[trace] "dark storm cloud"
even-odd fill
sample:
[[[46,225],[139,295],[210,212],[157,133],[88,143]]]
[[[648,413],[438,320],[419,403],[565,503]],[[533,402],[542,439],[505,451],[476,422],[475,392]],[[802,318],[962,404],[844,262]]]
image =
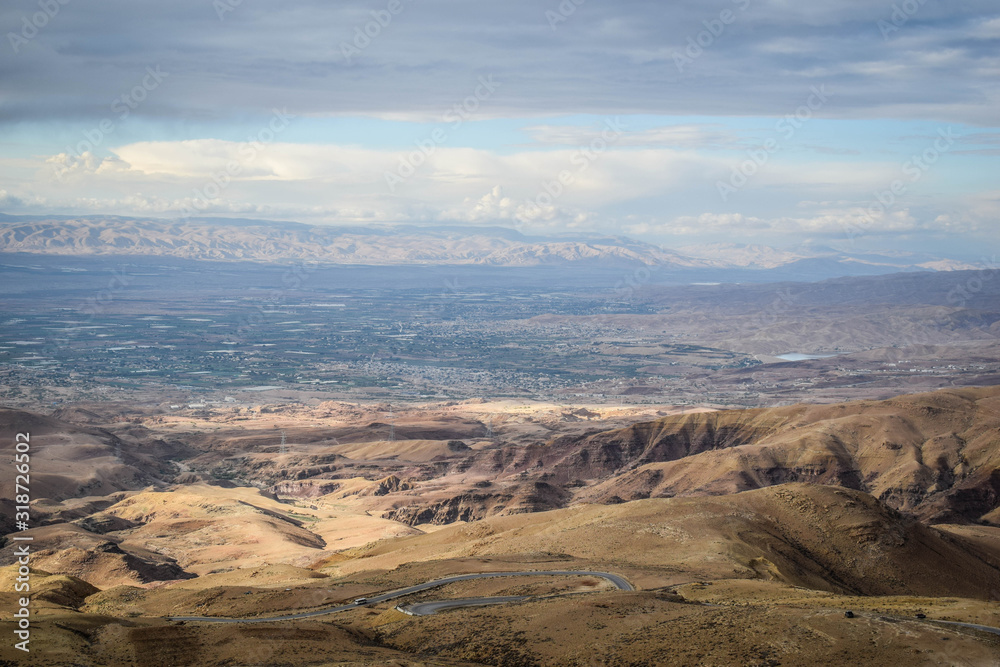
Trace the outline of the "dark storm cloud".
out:
[[[781,115],[796,107],[812,85],[828,84],[836,99],[822,113],[846,117],[919,117],[989,124],[995,122],[1000,24],[994,0],[971,0],[956,7],[932,0],[885,3],[859,0],[807,3],[778,0],[731,0],[671,2],[569,0],[510,0],[500,3],[418,0],[398,0],[400,9],[369,43],[355,37],[377,11],[384,18],[392,0],[358,3],[179,0],[162,3],[125,1],[41,0],[56,8],[31,39],[23,40],[24,19],[41,11],[38,1],[17,0],[0,9],[4,56],[0,61],[0,114],[4,120],[102,118],[113,100],[140,84],[148,66],[169,74],[162,89],[143,103],[142,115],[170,119],[221,120],[283,108],[297,114],[393,114],[432,111],[468,95],[478,76],[491,74],[504,83],[503,93],[490,102],[492,112],[509,115],[546,115],[566,113],[747,114]]]

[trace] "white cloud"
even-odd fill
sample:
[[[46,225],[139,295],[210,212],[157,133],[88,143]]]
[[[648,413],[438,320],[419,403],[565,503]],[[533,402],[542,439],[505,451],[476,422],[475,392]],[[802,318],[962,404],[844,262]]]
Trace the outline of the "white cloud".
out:
[[[505,155],[482,149],[462,148],[437,148],[396,190],[396,197],[391,197],[383,174],[396,171],[408,154],[372,149],[331,145],[276,143],[265,146],[249,159],[243,144],[218,140],[170,142],[143,142],[115,148],[115,157],[99,162],[91,156],[73,163],[76,168],[98,176],[115,164],[115,183],[127,176],[136,184],[196,186],[212,180],[215,175],[226,173],[231,184],[270,181],[275,192],[298,192],[307,187],[322,184],[330,187],[324,194],[372,200],[405,200],[435,202],[448,209],[451,202],[478,199],[501,183],[509,199],[519,201],[536,200],[549,184],[556,184],[563,177],[558,199],[591,209],[638,196],[646,196],[705,177],[724,166],[719,160],[667,149],[625,150],[579,150],[526,151]],[[501,204],[479,202],[478,207],[495,208]],[[68,163],[65,155],[50,158],[61,164]],[[313,197],[320,191],[314,186]]]
[[[679,149],[717,148],[738,148],[745,145],[745,141],[734,133],[725,129],[722,125],[688,124],[680,124],[660,127],[637,131],[626,131],[614,141],[616,146],[629,147],[667,147]],[[600,136],[602,128],[596,127],[561,125],[537,125],[524,128],[536,143],[551,145],[586,146]]]
[[[310,180],[350,182],[369,179],[377,164],[386,162],[391,154],[374,150],[332,145],[281,143],[253,143],[206,139],[202,140],[146,142],[129,144],[115,149],[116,155],[129,164],[132,171],[146,175],[175,177],[183,179],[206,179],[224,172],[239,180],[260,180],[293,181]]]
[[[965,198],[965,207],[955,209],[939,215],[934,222],[935,227],[948,233],[985,235],[997,239],[1000,228],[997,223],[1000,218],[1000,190],[980,193]]]
[[[472,198],[466,198],[463,203],[463,207],[445,215],[472,223],[496,221],[501,220],[517,220],[518,208],[524,206],[509,197],[504,197],[502,187],[497,185],[489,192],[477,200]]]
[[[990,39],[988,40],[1000,39],[1000,17],[994,17],[990,18],[984,18],[974,25],[970,31],[970,35],[980,39]]]
[[[803,235],[816,235],[827,236],[867,234],[893,234],[912,231],[934,224],[920,225],[909,210],[881,212],[873,215],[860,208],[842,208],[822,211],[812,216],[768,218],[744,215],[739,213],[705,213],[695,216],[681,216],[655,226],[647,224],[631,226],[626,231],[635,234],[659,234],[683,236],[714,235],[737,235],[741,237]]]
[[[900,164],[894,161],[832,160],[802,150],[777,151],[726,203],[721,200],[715,183],[727,180],[747,157],[743,150],[720,153],[657,147],[635,148],[613,142],[602,152],[569,147],[504,153],[478,148],[439,146],[391,193],[383,176],[414,156],[401,152],[344,145],[273,142],[248,155],[245,143],[214,140],[136,142],[115,148],[110,157],[59,154],[36,160],[35,167],[47,176],[8,185],[0,202],[8,210],[71,213],[78,211],[124,215],[176,216],[187,210],[193,214],[288,219],[322,223],[414,222],[424,223],[505,224],[532,232],[567,230],[621,231],[646,235],[717,235],[748,238],[785,235],[836,236],[863,220],[865,233],[873,235],[931,231],[985,230],[998,213],[996,195],[942,203],[922,191],[934,183],[919,183],[888,210],[866,218],[873,196],[900,177]],[[676,125],[637,134],[647,138],[661,133],[695,143],[715,131],[708,125]],[[544,127],[550,141],[569,141],[580,128],[563,131],[553,125]],[[51,178],[58,169],[64,171],[62,179]]]
[[[104,175],[128,171],[130,166],[117,156],[99,157],[91,152],[87,151],[77,155],[62,153],[49,157],[45,161],[49,168],[49,176],[53,176],[59,180],[93,174],[100,174]]]
[[[18,208],[24,205],[23,199],[10,194],[6,189],[0,189],[0,207],[9,208]]]

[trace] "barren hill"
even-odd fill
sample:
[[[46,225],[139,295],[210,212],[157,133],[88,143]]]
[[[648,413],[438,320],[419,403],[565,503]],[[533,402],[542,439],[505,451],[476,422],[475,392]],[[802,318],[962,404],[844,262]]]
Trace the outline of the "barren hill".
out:
[[[125,664],[138,655],[159,655],[151,664],[181,664],[188,654],[213,664],[279,659],[289,664],[312,664],[318,658],[350,664],[562,664],[599,659],[608,664],[950,664],[992,664],[1000,650],[980,636],[931,622],[940,618],[1000,627],[1000,524],[992,481],[995,477],[1000,387],[950,390],[878,401],[665,415],[600,416],[600,410],[533,410],[526,405],[483,423],[500,405],[447,403],[398,410],[395,426],[407,440],[380,440],[385,424],[372,418],[382,408],[325,404],[190,416],[163,413],[107,423],[107,414],[61,410],[62,417],[89,421],[88,427],[14,411],[2,413],[12,428],[29,428],[48,444],[70,436],[121,449],[123,458],[157,454],[162,464],[153,488],[33,504],[37,635],[56,656],[49,664]],[[409,617],[391,608],[397,601],[353,608],[328,618],[246,626],[168,622],[163,616],[188,615],[251,617],[314,610],[452,574],[553,569],[595,570],[619,573],[640,589],[633,592],[599,590],[576,577],[565,591],[548,580],[456,584],[417,594],[418,600],[505,595],[530,595],[520,604],[454,610],[430,617]],[[55,446],[44,466],[72,465],[76,449]],[[13,564],[13,543],[0,550],[0,563]],[[278,428],[290,433],[286,447],[274,444]],[[950,517],[964,525],[929,525]],[[269,654],[278,639],[288,646]]]
[[[408,563],[455,558],[498,558],[526,554],[545,554],[592,563],[614,563],[627,570],[659,571],[661,579],[763,578],[816,589],[859,594],[953,595],[1000,600],[1000,553],[986,552],[965,537],[928,527],[861,492],[841,488],[804,484],[789,484],[719,497],[652,499],[609,506],[585,505],[547,512],[491,518],[468,525],[451,526],[429,534],[389,540],[348,552],[349,560],[338,559],[331,565],[339,572],[398,566]]]
[[[93,586],[102,587],[126,584],[140,585],[152,582],[193,578],[194,574],[185,571],[172,559],[138,545],[123,549],[118,538],[99,535],[73,524],[60,524],[33,529],[23,534],[32,536],[37,547],[32,556],[32,566],[41,570],[78,578]],[[0,553],[3,563],[14,562],[17,543],[9,543]]]
[[[568,506],[582,501],[610,504],[642,498],[725,494],[790,482],[837,485],[870,493],[896,508],[935,522],[990,521],[1000,499],[1000,387],[947,390],[903,396],[888,400],[679,414],[612,430],[560,436],[528,444],[482,444],[469,451],[440,451],[439,457],[427,462],[383,460],[381,466],[409,484],[385,494],[371,509],[381,509],[387,517],[411,523],[443,523]],[[344,458],[339,465],[345,471],[361,464]]]
[[[650,497],[718,495],[791,482],[837,485],[868,492],[894,507],[934,522],[992,522],[1000,497],[1000,387],[943,390],[876,401],[675,414],[602,431],[602,420],[559,421],[576,417],[570,413],[497,413],[494,407],[428,405],[401,411],[396,419],[396,441],[387,441],[388,425],[371,419],[371,412],[334,412],[331,406],[272,414],[224,413],[197,431],[183,431],[182,422],[151,418],[143,426],[123,424],[113,427],[125,457],[162,450],[183,463],[164,470],[163,483],[208,482],[259,486],[286,498],[360,502],[371,515],[414,525],[554,509],[580,502],[613,503]],[[277,422],[295,444],[284,454],[274,444]],[[486,419],[493,420],[495,436],[487,439]],[[86,426],[87,438],[102,431]],[[73,465],[71,458],[51,465]]]
[[[868,492],[894,506],[934,521],[976,520],[1000,505],[1000,387],[981,389],[960,389],[905,396],[885,401],[708,413],[667,418],[585,438],[552,469],[563,476],[581,467],[615,469],[615,475],[581,494],[580,499],[607,502],[659,496],[727,493],[793,481],[840,485]]]
[[[0,451],[13,457],[15,444],[14,433],[29,434],[33,501],[47,498],[57,500],[87,496],[104,496],[118,491],[139,489],[154,482],[158,476],[172,469],[167,458],[183,455],[186,451],[183,445],[150,439],[140,443],[132,439],[123,439],[100,428],[76,425],[57,419],[23,411],[0,408],[0,431],[11,435],[0,440]],[[0,483],[0,496],[13,499],[14,476],[6,476]]]

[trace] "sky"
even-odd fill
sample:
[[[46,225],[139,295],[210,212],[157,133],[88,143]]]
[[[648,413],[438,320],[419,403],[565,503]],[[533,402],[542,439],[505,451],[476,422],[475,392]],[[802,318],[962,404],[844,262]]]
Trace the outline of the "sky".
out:
[[[615,0],[507,0],[501,3],[413,0],[284,3],[267,0],[172,0],[166,3],[107,0],[11,0],[0,9],[0,211],[12,215],[116,215],[164,218],[233,217],[329,224],[500,225],[543,235],[594,233],[632,236],[674,247],[701,243],[846,244],[868,248],[989,253],[1000,239],[1000,6],[994,1],[763,0],[661,1]]]

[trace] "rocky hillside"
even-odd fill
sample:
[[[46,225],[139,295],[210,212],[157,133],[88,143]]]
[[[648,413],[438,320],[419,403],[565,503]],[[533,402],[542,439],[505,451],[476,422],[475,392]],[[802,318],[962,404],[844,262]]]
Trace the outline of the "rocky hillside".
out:
[[[530,415],[497,421],[493,438],[482,421],[450,412],[455,406],[429,407],[396,417],[396,441],[386,440],[387,425],[363,415],[360,422],[327,423],[314,415],[312,425],[284,426],[294,451],[280,452],[271,422],[258,428],[250,421],[221,422],[201,432],[157,434],[159,416],[140,425],[81,426],[17,411],[0,411],[0,421],[16,431],[30,428],[47,442],[33,467],[40,498],[62,499],[177,484],[251,485],[277,496],[311,502],[346,502],[362,504],[369,516],[415,526],[552,510],[581,503],[614,504],[643,498],[720,495],[794,482],[836,486],[867,492],[892,507],[932,523],[1000,523],[1000,386],[904,395],[889,400],[676,414],[612,429],[586,421],[542,423]],[[46,523],[79,519],[121,500],[36,503],[35,514]]]
[[[242,449],[254,438],[250,433],[221,431],[191,445],[208,450],[190,463],[205,474],[265,486],[282,495],[306,498],[364,496],[372,513],[412,525],[428,523],[442,524],[566,507],[580,502],[610,504],[652,497],[720,495],[794,482],[839,486],[869,493],[892,507],[931,522],[990,522],[1000,504],[1000,387],[947,390],[902,396],[891,400],[678,414],[610,430],[587,429],[584,422],[575,433],[505,442],[504,431],[518,425],[503,426],[491,443],[478,423],[425,414],[412,426],[402,418],[397,433],[418,428],[425,440],[381,441],[350,427],[303,429],[295,432],[296,441],[309,443],[310,452],[293,458]],[[460,439],[475,445],[460,446]]]
[[[410,482],[413,488],[384,496],[386,516],[412,523],[439,523],[542,510],[583,502],[609,504],[653,497],[720,495],[793,482],[840,486],[869,493],[892,507],[932,522],[991,522],[989,513],[1000,507],[1000,386],[980,389],[958,389],[897,397],[889,400],[681,414],[613,430],[562,436],[534,444],[479,447],[470,452],[454,451],[424,465],[396,462],[396,474]]]
[[[581,466],[615,471],[600,483],[582,492],[577,499],[598,502],[617,502],[638,498],[727,493],[795,481],[838,485],[867,492],[895,507],[933,521],[977,521],[1000,504],[1000,389],[996,388],[952,390],[898,397],[887,401],[721,412],[674,417],[588,437],[574,444],[563,460],[553,464],[552,469],[565,478]]]
[[[0,451],[13,461],[15,442],[13,433],[29,433],[31,440],[31,471],[33,499],[61,500],[86,496],[104,496],[118,491],[138,489],[160,481],[163,475],[171,475],[175,469],[169,462],[171,458],[189,456],[194,453],[179,442],[166,442],[153,438],[135,439],[124,434],[116,435],[95,426],[82,426],[55,418],[0,407],[0,432],[11,435],[0,441]],[[14,498],[14,476],[9,476],[0,482],[0,494],[6,498]],[[41,506],[34,514],[45,514]]]
[[[725,577],[777,580],[814,589],[866,595],[955,595],[990,599],[1000,593],[1000,563],[994,550],[979,547],[964,537],[925,525],[894,510],[865,493],[839,488],[805,484],[790,484],[725,496],[645,500],[613,506],[582,505],[556,511],[492,518],[472,524],[451,526],[434,532],[371,544],[345,554],[355,561],[334,560],[341,573],[363,569],[392,568],[419,561],[461,557],[493,558],[530,553],[601,562],[617,562],[621,568],[661,568],[668,564],[670,572],[682,572],[690,579]]]

